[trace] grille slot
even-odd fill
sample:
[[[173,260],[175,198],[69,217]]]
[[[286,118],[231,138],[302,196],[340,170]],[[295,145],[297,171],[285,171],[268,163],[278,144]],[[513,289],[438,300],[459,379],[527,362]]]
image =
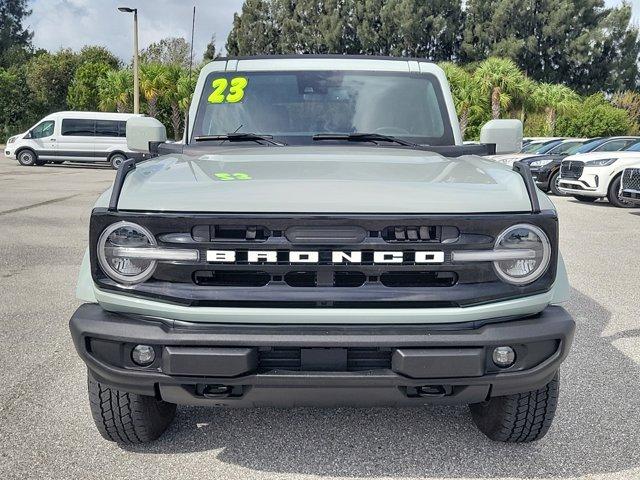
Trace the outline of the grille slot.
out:
[[[302,348],[275,347],[271,348],[259,349],[258,354],[258,371],[277,370],[303,371],[302,352]],[[352,347],[347,349],[347,356],[346,371],[363,371],[379,369],[391,369],[392,348],[358,348]]]
[[[194,283],[201,286],[209,286],[262,287],[267,285],[271,279],[271,275],[265,272],[253,271],[195,271],[193,277]]]
[[[622,181],[622,189],[627,189],[640,191],[640,169],[636,168],[632,168],[630,169],[625,169],[623,174]]]
[[[271,237],[272,233],[267,227],[251,225],[241,225],[237,226],[233,225],[197,225],[192,228],[191,232],[194,241],[199,242],[224,241],[264,241]]]
[[[574,179],[579,179],[582,175],[584,167],[584,162],[580,161],[563,161],[561,167],[561,178]]]
[[[457,274],[454,272],[389,272],[381,274],[380,281],[385,287],[449,287],[454,285],[457,281]]]

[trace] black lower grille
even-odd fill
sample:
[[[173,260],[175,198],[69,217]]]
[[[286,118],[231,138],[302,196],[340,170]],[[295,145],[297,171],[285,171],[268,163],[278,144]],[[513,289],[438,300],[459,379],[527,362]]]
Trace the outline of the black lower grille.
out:
[[[625,169],[622,178],[622,182],[621,186],[624,191],[624,189],[635,190],[640,191],[640,168],[632,168],[628,169]]]
[[[574,179],[579,179],[582,175],[584,167],[584,162],[580,161],[563,161],[561,167],[561,178]]]
[[[281,347],[283,348],[270,348],[260,349],[258,355],[258,371],[278,370],[301,371],[313,371],[321,368],[317,367],[318,363],[306,361],[309,357],[322,359],[322,355],[326,355],[328,364],[333,362],[333,371],[363,371],[381,369],[390,369],[392,352],[391,348],[345,348],[335,349],[311,348],[307,349]]]

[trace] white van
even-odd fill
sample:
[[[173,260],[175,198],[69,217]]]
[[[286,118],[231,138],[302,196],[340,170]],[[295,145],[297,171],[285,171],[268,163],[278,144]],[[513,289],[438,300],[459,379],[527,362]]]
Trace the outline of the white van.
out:
[[[126,121],[136,115],[121,113],[87,112],[64,111],[48,115],[26,132],[9,138],[4,152],[6,156],[17,159],[20,164],[25,166],[42,165],[46,163],[62,163],[66,161],[89,162],[109,162],[115,170],[125,159],[140,156],[127,148],[126,137]]]

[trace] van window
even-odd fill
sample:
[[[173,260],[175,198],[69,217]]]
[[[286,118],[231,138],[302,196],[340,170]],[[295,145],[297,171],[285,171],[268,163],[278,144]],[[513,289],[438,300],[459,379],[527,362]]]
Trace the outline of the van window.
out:
[[[118,121],[118,125],[119,137],[126,137],[126,121]]]
[[[62,129],[61,134],[64,136],[94,136],[95,120],[87,119],[63,119],[62,124]]]
[[[119,137],[119,122],[110,120],[96,120],[96,136],[107,137]]]
[[[47,121],[44,121],[33,128],[31,132],[32,134],[32,138],[42,138],[50,136],[54,133],[54,128],[55,122],[51,120]]]

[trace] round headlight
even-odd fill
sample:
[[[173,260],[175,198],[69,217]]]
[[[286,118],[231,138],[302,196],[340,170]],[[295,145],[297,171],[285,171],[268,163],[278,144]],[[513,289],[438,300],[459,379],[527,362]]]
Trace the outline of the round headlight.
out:
[[[520,285],[531,283],[543,275],[549,265],[551,257],[551,246],[547,235],[538,227],[528,224],[517,224],[506,229],[496,238],[495,251],[516,250],[524,253],[520,258],[516,253],[515,258],[495,261],[494,266],[496,272],[500,278],[511,284]]]
[[[141,258],[131,258],[126,256],[126,251],[131,248],[136,249],[155,247],[157,243],[154,237],[148,230],[141,226],[130,222],[123,221],[111,225],[103,231],[98,241],[97,250],[97,256],[101,267],[106,274],[118,283],[129,285],[142,282],[152,275],[156,267],[157,260]]]

